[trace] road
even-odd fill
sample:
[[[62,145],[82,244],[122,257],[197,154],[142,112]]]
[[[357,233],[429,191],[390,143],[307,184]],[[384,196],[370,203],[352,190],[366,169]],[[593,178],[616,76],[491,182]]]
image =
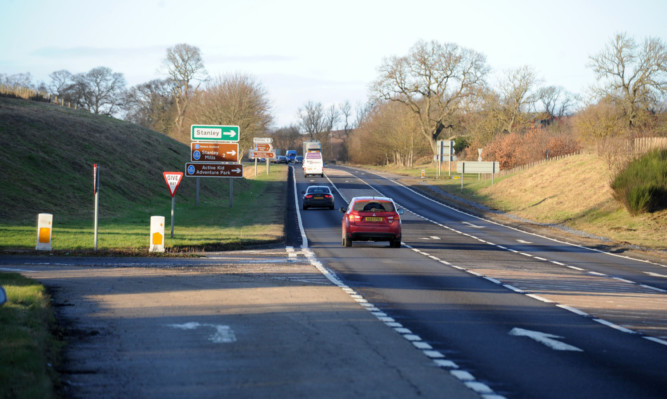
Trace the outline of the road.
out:
[[[379,194],[392,197],[406,212],[403,218],[403,249],[392,249],[385,243],[355,242],[352,248],[342,248],[340,241],[340,212],[324,210],[304,211],[302,221],[310,248],[321,262],[349,287],[391,319],[430,355],[437,354],[433,361],[450,371],[480,394],[507,398],[636,398],[663,397],[667,389],[664,367],[667,356],[667,273],[664,265],[605,253],[507,227],[457,210],[429,199],[402,185],[394,178],[342,167],[326,169],[327,178],[304,178],[295,173],[298,192],[310,184],[330,184],[335,187],[337,207],[353,196]]]
[[[667,390],[664,367],[667,356],[667,304],[664,265],[601,252],[509,228],[438,203],[401,184],[395,177],[330,166],[324,178],[304,178],[295,167],[287,219],[287,247],[207,254],[200,258],[100,258],[0,256],[0,271],[17,271],[41,281],[50,289],[67,344],[62,372],[66,398],[183,397],[309,397],[541,398],[662,398]],[[403,209],[403,248],[390,248],[387,243],[355,242],[351,248],[341,247],[340,227],[341,215],[337,210],[300,210],[299,193],[309,184],[332,184],[339,208],[352,196],[379,193],[393,197]]]

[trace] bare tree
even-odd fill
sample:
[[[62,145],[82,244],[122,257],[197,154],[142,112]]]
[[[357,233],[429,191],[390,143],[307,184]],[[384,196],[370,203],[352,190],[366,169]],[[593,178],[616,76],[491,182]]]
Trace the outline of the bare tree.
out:
[[[649,111],[656,108],[664,99],[667,89],[667,49],[664,42],[658,38],[647,38],[640,47],[628,34],[621,33],[616,35],[600,54],[590,57],[591,62],[590,66],[596,74],[600,85],[595,89],[600,98],[609,97],[621,99],[629,127],[635,125],[642,111]]]
[[[0,84],[1,84],[16,88],[26,88],[31,89],[35,88],[33,83],[31,74],[29,72],[25,73],[21,73],[10,75],[0,74]]]
[[[301,135],[297,126],[293,125],[288,126],[280,128],[273,132],[271,135],[273,139],[273,147],[288,150],[298,150],[301,146],[303,140]]]
[[[192,109],[189,115],[193,123],[198,123],[220,125],[238,125],[240,129],[239,151],[242,153],[250,148],[254,137],[266,134],[268,127],[272,121],[270,104],[267,93],[261,84],[255,81],[251,77],[244,75],[232,75],[224,77],[217,77],[201,92],[193,100]],[[183,141],[190,141],[189,134]]]
[[[62,95],[66,96],[83,108],[95,114],[112,115],[120,111],[125,92],[125,79],[121,73],[114,73],[109,67],[96,67],[85,73],[81,73],[73,76],[71,85],[66,87]]]
[[[529,67],[524,66],[513,70],[509,70],[501,81],[499,89],[501,109],[498,115],[506,132],[512,133],[517,125],[521,125],[527,120],[529,108],[534,102],[536,98],[532,92],[537,80],[535,72]]]
[[[381,101],[395,101],[406,105],[418,118],[421,133],[429,140],[433,154],[437,153],[436,142],[447,128],[453,128],[457,122],[457,114],[461,112],[470,98],[475,96],[479,88],[485,85],[484,79],[488,71],[484,56],[472,50],[461,48],[457,44],[419,41],[411,49],[407,56],[390,58],[381,66],[379,79],[374,83],[373,90],[375,97]]]
[[[189,45],[184,43],[175,45],[167,50],[167,56],[164,61],[169,77],[173,82],[173,96],[176,112],[174,123],[177,130],[181,131],[184,117],[189,105],[192,94],[207,77],[207,73],[198,47]]]
[[[343,137],[342,150],[341,156],[342,160],[348,160],[348,143],[350,135],[354,127],[352,117],[352,106],[348,100],[339,107],[340,116],[342,124]]]
[[[129,121],[159,132],[166,134],[168,133],[173,122],[173,114],[175,110],[172,94],[172,81],[169,79],[156,79],[146,83],[140,84],[131,88],[128,92],[124,102],[124,106],[126,113],[125,119]]]
[[[327,109],[324,109],[321,103],[315,103],[309,100],[302,109],[301,107],[298,112],[299,120],[299,127],[304,133],[309,135],[310,140],[317,140],[321,141],[323,151],[328,151],[329,156],[331,156],[330,139],[330,134],[339,119],[339,114],[334,104]]]
[[[48,88],[52,94],[54,94],[60,97],[64,96],[65,92],[70,88],[73,83],[73,75],[69,71],[65,70],[59,70],[51,73],[49,76],[51,78],[51,82],[48,86]]]
[[[569,113],[571,108],[574,106],[575,100],[573,96],[571,95],[561,87],[553,86],[547,86],[539,89],[536,94],[538,100],[542,105],[547,119],[561,118]]]
[[[312,101],[308,101],[303,108],[299,108],[298,113],[299,120],[298,124],[303,133],[308,134],[310,140],[320,139],[321,133],[327,129],[327,124],[324,110],[321,103],[316,103]]]

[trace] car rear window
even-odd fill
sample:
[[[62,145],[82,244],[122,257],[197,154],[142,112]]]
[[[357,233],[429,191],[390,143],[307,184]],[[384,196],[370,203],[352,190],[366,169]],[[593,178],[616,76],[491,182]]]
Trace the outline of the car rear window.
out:
[[[330,193],[329,189],[325,187],[320,187],[316,188],[309,188],[308,191],[309,194],[326,194]]]
[[[385,201],[367,200],[369,201],[356,201],[353,206],[353,211],[383,212],[390,212],[394,211],[393,203]]]

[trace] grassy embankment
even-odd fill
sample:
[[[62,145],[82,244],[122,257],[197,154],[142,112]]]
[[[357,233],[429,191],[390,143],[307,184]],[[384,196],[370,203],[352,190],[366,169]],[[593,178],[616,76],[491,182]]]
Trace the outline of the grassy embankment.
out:
[[[199,206],[195,204],[196,178],[183,178],[176,194],[174,238],[170,237],[171,198],[162,174],[166,171],[183,171],[185,162],[190,161],[190,148],[161,134],[115,119],[46,104],[0,97],[0,185],[4,194],[0,197],[0,252],[33,251],[37,240],[36,223],[38,213],[53,213],[52,249],[59,254],[89,252],[94,248],[94,199],[92,191],[93,163],[100,166],[98,253],[146,254],[149,245],[150,217],[156,215],[165,216],[165,245],[168,252],[208,249],[228,249],[277,242],[283,239],[284,206],[282,194],[287,170],[284,165],[273,165],[268,176],[262,166],[254,179],[254,168],[246,167],[246,179],[233,179],[233,208],[229,207],[229,179],[200,178]]]
[[[37,237],[37,214],[53,213],[52,253],[62,255],[93,254],[94,240],[93,222],[94,202],[92,191],[93,164],[100,164],[99,227],[98,251],[94,254],[148,255],[151,215],[165,216],[165,245],[170,255],[206,249],[233,249],[278,242],[283,239],[284,231],[286,166],[272,165],[270,174],[260,165],[256,179],[253,167],[246,167],[246,179],[235,179],[233,183],[233,208],[229,207],[229,179],[200,179],[199,205],[195,205],[196,179],[184,178],[176,194],[174,239],[170,237],[171,198],[162,171],[182,171],[190,156],[190,148],[163,135],[117,120],[47,104],[0,97],[0,253],[34,253]],[[9,301],[0,310],[0,398],[48,398],[57,396],[58,379],[55,370],[61,343],[54,332],[54,319],[48,295],[43,286],[16,273],[0,273],[0,284],[6,289]]]
[[[411,181],[419,186],[433,186],[443,191],[484,205],[490,208],[545,225],[560,225],[610,240],[609,246],[623,247],[629,245],[662,251],[667,250],[667,210],[636,215],[630,214],[621,203],[615,200],[610,184],[612,180],[606,161],[597,155],[589,153],[567,157],[539,164],[521,171],[495,177],[493,186],[489,178],[478,180],[478,175],[466,175],[463,180],[463,189],[453,166],[452,179],[448,174],[447,163],[443,167],[440,179],[435,179],[436,170],[429,165],[408,169],[386,169],[391,172],[411,177]],[[426,179],[420,179],[421,168],[426,170]]]

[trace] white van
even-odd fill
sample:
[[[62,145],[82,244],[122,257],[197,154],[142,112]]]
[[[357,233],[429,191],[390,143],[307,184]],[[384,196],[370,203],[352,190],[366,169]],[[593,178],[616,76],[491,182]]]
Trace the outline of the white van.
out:
[[[324,178],[323,167],[323,163],[322,156],[320,152],[309,152],[305,154],[303,162],[304,177],[308,177],[310,175],[319,175]]]

